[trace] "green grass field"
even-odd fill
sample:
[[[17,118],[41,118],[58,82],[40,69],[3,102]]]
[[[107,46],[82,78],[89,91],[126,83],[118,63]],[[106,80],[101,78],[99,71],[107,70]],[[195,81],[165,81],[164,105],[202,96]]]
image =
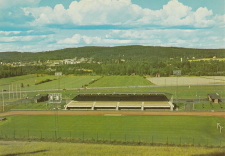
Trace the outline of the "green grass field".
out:
[[[175,116],[57,116],[57,111],[52,111],[52,115],[44,116],[9,116],[6,121],[0,123],[0,128],[1,130],[0,137],[15,138],[22,138],[26,137],[35,138],[62,138],[89,139],[101,140],[101,139],[113,141],[115,140],[120,141],[127,141],[131,142],[133,141],[161,143],[176,144],[202,145],[225,146],[225,133],[219,133],[219,131],[216,127],[216,123],[219,122],[223,125],[224,119],[220,117],[204,117],[182,116],[177,117]]]
[[[48,155],[49,156],[74,155],[72,156],[107,156],[105,155],[114,156],[158,156],[195,156],[220,156],[225,155],[225,150],[222,148],[218,148],[196,147],[181,147],[159,146],[139,146],[119,145],[121,146],[115,145],[94,144],[72,143],[61,143],[39,142],[35,142],[5,141],[0,143],[0,154],[6,156],[21,155],[44,156]]]
[[[143,92],[167,92],[173,94],[173,97],[176,98],[207,98],[207,94],[210,93],[219,93],[222,98],[224,93],[223,91],[223,87],[224,89],[225,85],[215,86],[207,86],[201,85],[203,86],[191,86],[191,88],[190,88],[187,86],[178,86],[180,87],[173,86],[161,87],[155,86],[157,87],[138,87],[130,88],[132,87],[119,88],[115,88],[97,89],[91,89],[91,86],[89,90],[81,90],[81,92],[136,92],[134,93]]]
[[[66,89],[75,88],[80,88],[86,84],[87,84],[96,79],[100,78],[100,76],[75,76],[71,75],[58,77],[51,75],[39,75],[37,78],[37,75],[24,75],[26,76],[21,76],[6,78],[1,79],[2,84],[1,82],[0,89],[3,90],[1,89],[8,91],[20,91],[20,89],[23,91],[39,90],[54,89],[61,89],[68,88]],[[48,79],[52,80],[52,81],[36,85],[34,84],[45,80]],[[21,88],[21,86],[22,82],[24,87]]]
[[[38,75],[26,75],[24,76],[20,76],[2,79],[1,80],[0,89],[6,92],[10,91],[11,93],[6,93],[0,97],[0,111],[2,111],[3,99],[4,95],[4,101],[15,101],[21,98],[29,97],[31,99],[38,94],[46,94],[54,92],[54,93],[61,92],[63,99],[71,99],[81,92],[84,93],[102,93],[107,92],[111,93],[116,92],[131,92],[135,93],[146,92],[167,92],[173,94],[173,99],[190,98],[206,98],[208,93],[219,93],[223,99],[225,92],[224,94],[225,85],[208,85],[186,86],[160,86],[152,85],[152,83],[144,78],[140,76],[103,76],[105,77],[97,76],[75,76],[71,75],[67,76],[62,76],[58,81],[56,76],[42,75],[36,76]],[[12,102],[5,105],[7,110],[14,109],[45,109],[45,107],[38,106],[38,104],[33,104],[29,105],[25,104],[19,104],[15,102]],[[51,79],[52,81],[36,85],[35,86],[35,82],[39,82],[47,79]],[[61,87],[61,91],[44,91],[51,89],[57,89]],[[20,87],[23,82],[24,87],[20,88]],[[13,91],[17,91],[17,93],[12,93],[12,89]],[[68,90],[73,88],[77,88],[74,90]],[[20,89],[25,92],[20,92]],[[76,89],[80,87],[82,89]],[[26,85],[29,84],[29,86]]]
[[[138,76],[106,76],[102,78],[99,76],[75,76],[71,75],[67,76],[62,76],[58,80],[56,76],[43,75],[38,77],[35,75],[26,75],[24,76],[20,76],[8,78],[1,79],[0,90],[13,91],[18,91],[17,95],[11,93],[11,100],[14,96],[14,99],[20,97],[19,93],[21,89],[21,91],[36,91],[35,93],[22,93],[22,98],[26,94],[31,97],[38,93],[42,93],[45,91],[37,91],[38,90],[57,89],[61,88],[62,89],[81,88],[86,85],[89,89],[81,90],[81,92],[166,92],[174,94],[174,98],[202,98],[206,97],[208,93],[219,93],[221,97],[223,97],[225,85],[209,85],[185,86],[158,86],[152,85],[152,83],[142,77]],[[78,91],[63,91],[64,97],[72,93],[74,94]],[[34,83],[42,81],[47,79],[51,79],[52,81],[44,83],[37,85]],[[9,99],[9,94],[5,94],[5,100]],[[23,82],[24,87],[20,88],[20,87]],[[121,88],[112,88],[114,87],[123,87]],[[95,80],[98,80],[93,83],[91,83]],[[109,87],[107,88],[100,88],[102,87]],[[29,86],[26,85],[29,84]]]
[[[104,76],[103,78],[88,86],[89,87],[116,87],[133,86],[145,86],[154,85],[151,82],[142,77],[138,76]]]
[[[194,109],[197,110],[209,110],[224,111],[225,109],[225,103],[196,103],[198,104],[194,104]]]
[[[21,103],[21,104],[19,103],[13,107],[13,110],[47,110],[51,109],[54,104],[45,102],[42,102],[38,103],[26,103],[28,104]]]

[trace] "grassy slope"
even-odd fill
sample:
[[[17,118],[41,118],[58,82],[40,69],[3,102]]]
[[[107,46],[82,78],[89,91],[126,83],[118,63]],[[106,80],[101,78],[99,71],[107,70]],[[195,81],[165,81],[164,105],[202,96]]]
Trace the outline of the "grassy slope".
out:
[[[20,76],[7,78],[1,79],[1,81],[3,85],[0,85],[0,90],[4,89],[8,91],[9,89],[9,85],[11,85],[11,89],[10,89],[12,92],[12,85],[14,86],[13,89],[15,92],[16,88],[16,84],[17,86],[17,91],[21,90],[19,88],[23,82],[24,86],[25,87],[21,88],[22,91],[27,90],[25,91],[36,90],[54,89],[63,88],[79,88],[86,84],[87,84],[93,80],[93,79],[97,79],[101,77],[99,76],[73,76],[71,75],[67,76],[63,76],[58,79],[58,77],[51,75],[46,75],[37,77],[36,75],[26,75],[24,76]],[[34,84],[36,83],[47,79],[49,79],[54,80],[49,82],[48,82],[37,85]],[[26,85],[29,84],[29,87]]]
[[[0,155],[25,155],[40,156],[44,155],[55,156],[68,155],[81,156],[92,156],[94,155],[103,156],[107,155],[112,156],[135,156],[139,155],[146,156],[154,155],[161,156],[172,156],[176,155],[177,156],[192,155],[217,156],[221,155],[221,156],[225,154],[225,150],[221,148],[215,148],[193,147],[170,147],[162,146],[164,147],[156,146],[135,146],[119,145],[121,146],[113,145],[109,145],[87,144],[62,143],[61,143],[35,142],[0,142]]]
[[[181,117],[171,116],[116,116],[118,117],[108,116],[54,116],[57,114],[53,111],[51,116],[13,116],[7,117],[7,121],[0,123],[1,136],[13,137],[14,133],[18,137],[27,137],[29,132],[29,136],[40,138],[40,131],[42,131],[42,137],[53,138],[55,137],[55,124],[57,129],[57,136],[63,138],[72,136],[73,138],[77,138],[92,139],[90,138],[98,139],[130,141],[138,141],[166,143],[168,137],[168,143],[179,144],[181,139],[181,144],[192,144],[194,139],[194,144],[207,144],[207,139],[209,145],[219,145],[219,140],[225,138],[224,134],[220,134],[218,129],[216,129],[216,123],[218,122],[223,123],[223,118],[217,117],[193,117],[185,116]]]

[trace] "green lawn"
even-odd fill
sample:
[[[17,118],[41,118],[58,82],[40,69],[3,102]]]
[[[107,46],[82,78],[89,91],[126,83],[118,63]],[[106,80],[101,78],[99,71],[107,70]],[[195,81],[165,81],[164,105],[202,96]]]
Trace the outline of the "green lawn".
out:
[[[13,106],[13,110],[48,110],[52,108],[53,104],[50,104],[46,102],[41,102],[39,103],[28,103],[26,104],[22,103],[18,103],[14,108]]]
[[[136,93],[141,92],[167,92],[173,94],[173,98],[207,98],[207,94],[210,93],[219,93],[221,97],[224,97],[225,92],[223,92],[223,87],[224,89],[225,85],[211,86],[191,86],[191,88],[190,88],[187,86],[180,86],[178,87],[174,86],[160,87],[156,86],[152,86],[146,87],[147,86],[139,87],[126,87],[126,86],[123,88],[113,88],[95,89],[91,89],[92,85],[87,87],[90,89],[88,90],[81,90],[81,92],[112,92],[132,92]]]
[[[225,150],[222,148],[218,148],[196,147],[181,147],[159,146],[141,146],[119,145],[115,145],[95,144],[73,143],[38,142],[31,142],[9,141],[0,142],[0,147],[1,155],[7,156],[20,155],[44,156],[48,155],[49,156],[60,156],[65,155],[65,156],[69,155],[78,156],[107,156],[105,155],[114,156],[122,156],[120,155],[127,156],[185,156],[183,155],[190,156],[201,156],[221,156],[225,154]]]
[[[224,119],[220,117],[201,117],[185,116],[181,117],[171,116],[58,116],[56,111],[52,111],[52,115],[48,116],[9,116],[6,121],[0,123],[0,128],[1,130],[0,137],[5,137],[18,138],[22,137],[51,138],[63,138],[98,139],[128,141],[135,141],[161,143],[180,144],[188,144],[190,145],[194,143],[196,145],[201,144],[219,146],[220,144],[220,140],[222,140],[221,144],[225,147],[225,133],[220,134],[218,129],[216,127],[216,123],[219,122],[224,126]]]
[[[44,75],[39,75],[37,78],[37,75],[26,75],[24,76],[20,76],[1,79],[0,90],[10,91],[10,93],[4,94],[4,101],[15,101],[18,99],[27,97],[32,98],[37,94],[46,94],[54,92],[61,92],[64,99],[71,99],[81,92],[86,93],[90,92],[99,93],[110,92],[108,93],[117,92],[131,92],[135,93],[144,92],[167,92],[173,94],[173,99],[190,98],[206,98],[208,93],[219,93],[222,98],[224,97],[224,91],[225,85],[210,85],[206,86],[202,85],[192,86],[160,86],[152,85],[152,83],[140,76],[103,76],[105,77],[97,76],[73,76],[75,75],[62,76],[58,80],[56,76]],[[35,86],[35,82],[39,82],[48,79],[52,80],[52,81],[36,85]],[[38,90],[58,89],[58,88],[66,90],[56,91],[40,91]],[[3,99],[3,96],[0,96],[0,111],[1,111]],[[68,90],[74,88],[82,88],[79,90]],[[20,89],[20,87],[23,82],[24,87]],[[15,91],[17,90],[17,93],[12,93],[12,90]],[[22,91],[29,91],[27,92],[19,92]],[[28,92],[33,90],[34,92]],[[87,89],[84,88],[87,87]]]
[[[145,86],[154,85],[151,82],[142,77],[138,76],[104,76],[104,77],[92,84],[87,87],[117,87],[134,86]]]
[[[214,110],[221,111],[225,111],[225,103],[198,103],[194,104],[194,109],[197,110]]]
[[[57,77],[52,75],[41,75],[37,77],[37,75],[24,75],[26,76],[21,76],[6,78],[1,79],[0,89],[2,90],[11,91],[21,91],[28,91],[37,90],[56,89],[61,89],[80,88],[86,84],[87,84],[96,79],[100,78],[100,76],[73,76],[73,75]],[[51,81],[36,85],[34,84],[45,80],[47,79],[53,80]],[[23,84],[23,86],[21,89],[21,84]]]

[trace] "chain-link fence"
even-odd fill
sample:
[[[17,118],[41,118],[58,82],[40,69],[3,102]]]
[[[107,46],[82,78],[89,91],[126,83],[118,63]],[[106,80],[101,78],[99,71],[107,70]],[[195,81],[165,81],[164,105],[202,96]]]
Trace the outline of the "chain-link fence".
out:
[[[52,130],[47,131],[39,130],[15,130],[11,129],[9,130],[1,130],[0,133],[0,138],[4,140],[29,140],[50,141],[54,141],[61,142],[59,141],[68,142],[99,142],[125,144],[123,143],[130,144],[152,144],[159,145],[192,146],[196,146],[219,147],[225,147],[225,139],[214,140],[200,137],[199,138],[185,137],[164,136],[160,137],[156,137],[150,134],[148,135],[137,134],[115,133],[101,133],[95,132],[97,133],[89,132],[80,132],[72,131]]]

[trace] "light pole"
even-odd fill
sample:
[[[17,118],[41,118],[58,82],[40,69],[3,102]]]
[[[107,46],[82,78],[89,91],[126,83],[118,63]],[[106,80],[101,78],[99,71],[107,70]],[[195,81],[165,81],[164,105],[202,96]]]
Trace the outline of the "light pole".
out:
[[[56,71],[55,76],[57,76],[58,82],[58,89],[60,89],[60,76],[62,76],[62,72],[57,72]]]
[[[4,113],[4,99],[3,88],[2,90],[2,98],[3,106],[2,107]]]

